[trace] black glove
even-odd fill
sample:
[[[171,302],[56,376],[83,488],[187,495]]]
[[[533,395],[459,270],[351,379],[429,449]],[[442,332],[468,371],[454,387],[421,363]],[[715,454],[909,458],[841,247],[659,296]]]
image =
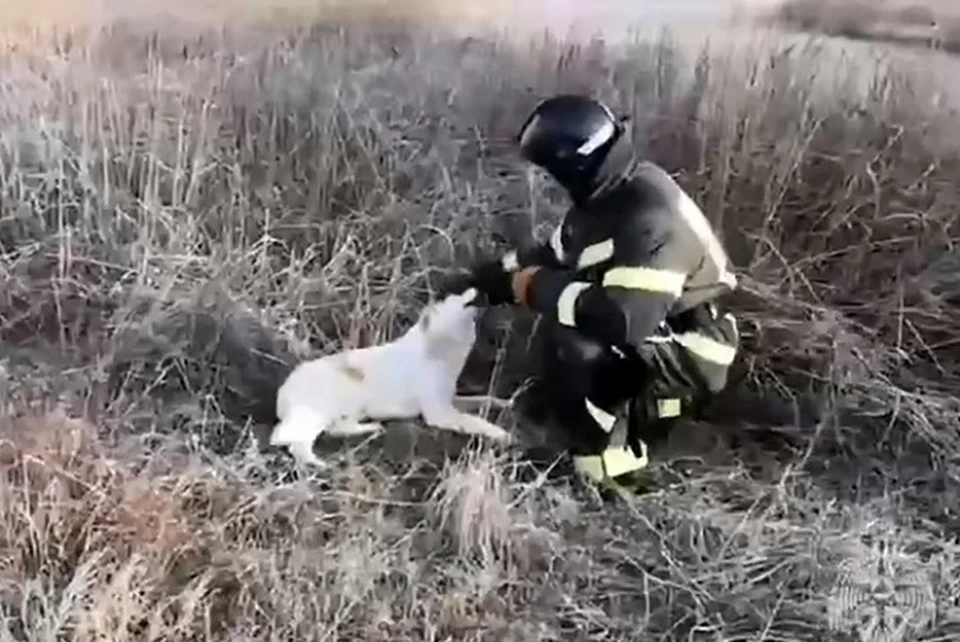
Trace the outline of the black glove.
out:
[[[458,295],[463,294],[468,288],[473,287],[473,276],[471,271],[461,268],[452,273],[445,274],[437,284],[438,293],[440,298],[444,298],[451,295]]]
[[[469,281],[471,286],[476,288],[487,300],[490,306],[515,303],[512,281],[512,274],[505,270],[500,259],[481,262],[472,268]]]

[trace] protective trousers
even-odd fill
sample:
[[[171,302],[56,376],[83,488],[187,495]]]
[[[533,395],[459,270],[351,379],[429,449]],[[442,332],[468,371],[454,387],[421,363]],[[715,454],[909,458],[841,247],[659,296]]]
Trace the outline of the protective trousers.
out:
[[[718,316],[716,311],[705,308],[674,321],[674,328],[667,324],[641,348],[639,355],[629,356],[614,348],[589,339],[572,328],[557,325],[546,328],[541,376],[555,423],[562,429],[578,470],[597,483],[641,470],[648,465],[648,442],[667,434],[677,418],[693,413],[708,396],[722,387],[737,344],[736,324],[729,315]],[[725,348],[722,355],[705,352],[702,340],[694,346],[688,338],[693,335],[711,337],[710,342]]]
[[[562,430],[578,470],[597,483],[645,468],[647,464],[647,444],[636,430],[631,430],[631,410],[642,397],[645,375],[641,364],[616,352],[611,348],[585,337],[572,328],[556,325],[548,328],[544,346],[542,380],[555,424]]]

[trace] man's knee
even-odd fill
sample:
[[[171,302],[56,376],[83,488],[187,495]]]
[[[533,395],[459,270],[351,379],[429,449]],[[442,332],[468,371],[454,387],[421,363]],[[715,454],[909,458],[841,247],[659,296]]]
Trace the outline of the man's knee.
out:
[[[738,352],[738,344],[730,341],[725,337],[716,337],[708,334],[694,331],[678,336],[677,341],[691,358],[691,371],[699,379],[703,394],[710,396],[715,395],[723,391],[728,384],[730,371]]]
[[[705,364],[701,364],[698,369],[698,374],[702,381],[701,383],[702,389],[701,396],[708,398],[718,394],[724,390],[728,384],[730,367],[728,366],[719,366],[716,364],[709,363]]]
[[[557,326],[550,329],[548,339],[543,346],[544,351],[542,378],[553,383],[551,387],[556,390],[565,390],[575,396],[586,396],[601,407],[611,406],[632,396],[639,390],[643,372],[638,369],[641,364],[626,359],[611,347],[581,334],[574,329]]]
[[[609,347],[580,333],[574,329],[558,325],[550,328],[548,339],[544,347],[553,353],[555,361],[572,368],[591,369],[600,365],[609,358],[611,353]]]
[[[698,396],[710,397],[719,393],[727,386],[730,370],[739,350],[739,335],[736,320],[731,313],[720,314],[715,306],[709,305],[690,312],[688,317],[673,328],[670,345],[659,344],[652,349],[661,351],[660,360],[676,365],[676,372],[682,372],[687,385],[697,391]],[[671,348],[676,349],[675,353],[671,355]]]

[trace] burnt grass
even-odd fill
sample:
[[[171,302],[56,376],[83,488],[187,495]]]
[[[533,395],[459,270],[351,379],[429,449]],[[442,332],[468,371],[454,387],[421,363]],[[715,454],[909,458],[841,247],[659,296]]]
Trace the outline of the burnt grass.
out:
[[[277,23],[203,31],[192,25],[158,32],[137,24],[44,39],[1,55],[0,85],[0,640],[845,640],[856,599],[871,607],[870,573],[900,578],[893,626],[913,627],[912,640],[952,639],[958,627],[960,462],[956,228],[960,183],[955,116],[932,107],[924,80],[891,67],[841,67],[813,47],[774,47],[740,58],[682,48],[668,37],[620,46],[454,37],[407,24],[294,25]],[[513,130],[538,99],[558,91],[590,91],[631,116],[637,149],[675,174],[722,232],[743,284],[729,304],[737,313],[745,345],[729,393],[702,421],[683,424],[655,453],[658,489],[632,503],[606,503],[567,474],[533,470],[512,452],[404,424],[368,441],[324,443],[333,471],[308,475],[262,445],[276,388],[295,360],[396,337],[456,267],[527,237],[544,238],[567,206],[555,187],[520,162],[512,145]],[[461,386],[471,393],[510,397],[535,369],[536,318],[520,311],[489,310]],[[499,419],[536,444],[546,435],[505,412]],[[762,401],[780,408],[779,419],[757,419]]]

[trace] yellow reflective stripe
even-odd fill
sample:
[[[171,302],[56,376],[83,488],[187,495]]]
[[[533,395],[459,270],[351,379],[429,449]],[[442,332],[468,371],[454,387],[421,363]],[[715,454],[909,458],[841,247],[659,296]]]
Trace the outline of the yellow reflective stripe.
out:
[[[595,405],[586,397],[584,401],[589,414],[601,427],[606,433],[610,433],[612,430],[616,422],[616,417]]]
[[[642,341],[645,343],[670,343],[674,342],[675,336],[674,334],[664,336],[660,335],[652,335],[647,337]]]
[[[629,472],[633,472],[645,468],[649,462],[647,448],[645,442],[640,442],[642,453],[642,457],[637,457],[629,447],[618,447],[608,448],[602,455],[604,465],[606,470],[606,474],[610,477],[615,477]]]
[[[734,337],[735,341],[739,342],[739,330],[736,318],[730,313],[726,313],[720,318],[730,324]]]
[[[578,456],[574,458],[575,467],[582,474],[586,475],[594,481],[599,482],[628,473],[645,469],[649,463],[647,445],[641,441],[642,457],[637,457],[629,447],[616,446],[607,449],[600,455],[594,455]]]
[[[555,256],[559,262],[563,263],[565,260],[565,254],[561,239],[562,223],[556,227],[550,239],[550,245],[554,252]]]
[[[614,267],[606,272],[603,279],[603,286],[607,287],[612,286],[643,290],[680,296],[687,278],[685,274],[680,272],[644,267]]]
[[[561,293],[557,301],[557,318],[559,323],[571,327],[575,327],[575,308],[577,299],[581,292],[591,287],[590,283],[574,281],[568,284]]]
[[[614,256],[614,243],[612,239],[607,240],[585,247],[579,256],[577,263],[578,269],[582,269],[600,264]]]
[[[721,366],[728,366],[732,364],[736,355],[736,348],[701,334],[697,333],[684,333],[675,335],[675,341],[699,358]]]
[[[671,418],[680,416],[682,413],[681,399],[675,398],[657,399],[657,414],[658,418]]]
[[[501,265],[504,271],[509,272],[513,272],[519,269],[519,263],[518,254],[516,250],[506,253],[501,259]]]

